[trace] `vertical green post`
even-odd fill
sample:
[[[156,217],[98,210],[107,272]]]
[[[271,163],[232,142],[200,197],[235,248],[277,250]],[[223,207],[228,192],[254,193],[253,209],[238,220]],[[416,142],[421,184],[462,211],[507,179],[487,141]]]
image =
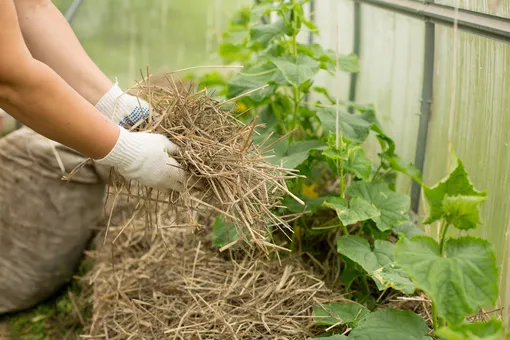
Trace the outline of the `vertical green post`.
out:
[[[432,105],[434,74],[435,42],[435,24],[431,22],[425,22],[425,33],[424,62],[421,109],[415,156],[415,165],[423,174],[428,138],[428,131]],[[411,192],[411,210],[418,214],[421,191],[421,186],[413,180]]]
[[[354,1],[354,8],[353,12],[354,16],[353,42],[353,53],[360,57],[361,31],[361,3],[358,1]],[[354,102],[356,99],[356,94],[358,75],[357,73],[351,73],[350,78],[349,101]],[[353,114],[353,108],[349,106],[349,112]]]

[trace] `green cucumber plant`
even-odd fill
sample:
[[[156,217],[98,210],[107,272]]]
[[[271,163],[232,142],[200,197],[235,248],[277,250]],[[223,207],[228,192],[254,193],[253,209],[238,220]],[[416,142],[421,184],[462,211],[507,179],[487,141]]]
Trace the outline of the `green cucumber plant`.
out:
[[[461,160],[457,158],[457,166],[448,176],[432,187],[422,184],[427,202],[430,207],[429,216],[422,222],[427,225],[440,221],[440,236],[438,240],[422,234],[400,233],[397,244],[382,242],[376,243],[373,253],[364,239],[342,236],[338,238],[339,247],[351,249],[356,261],[383,282],[388,274],[401,274],[400,279],[393,281],[400,283],[394,287],[407,294],[411,294],[418,290],[423,291],[430,298],[432,305],[432,316],[433,336],[438,339],[451,340],[495,340],[510,339],[501,320],[493,319],[486,322],[466,322],[466,318],[486,307],[494,306],[499,295],[498,280],[498,269],[492,245],[487,241],[473,236],[449,237],[448,230],[452,227],[464,232],[474,229],[481,223],[480,214],[480,206],[486,199],[487,193],[476,190],[470,180]],[[381,315],[376,317],[361,305],[352,303],[334,303],[327,305],[317,306],[314,310],[314,315],[318,324],[329,326],[349,326],[352,330],[348,337],[330,334],[314,339],[368,339],[376,336],[383,326],[386,330],[385,338],[400,339],[431,339],[423,330],[424,321],[407,315],[402,311],[393,311],[381,320]],[[371,326],[377,324],[379,328],[367,327],[366,322]],[[401,330],[402,321],[409,320]],[[390,333],[400,332],[399,336]],[[387,325],[379,324],[384,321]]]
[[[407,295],[422,289],[433,301],[435,334],[448,340],[465,339],[485,339],[483,334],[496,334],[501,324],[496,321],[480,324],[464,324],[461,319],[481,306],[494,302],[497,291],[495,284],[484,285],[496,275],[494,258],[487,242],[468,236],[458,239],[446,239],[449,226],[468,230],[478,217],[469,213],[486,197],[472,188],[465,173],[452,173],[450,177],[432,189],[424,185],[420,173],[414,166],[403,161],[396,152],[394,141],[385,134],[372,106],[340,101],[325,88],[316,85],[318,73],[359,72],[359,64],[356,55],[340,55],[317,44],[307,45],[299,42],[298,35],[305,30],[312,34],[318,34],[318,28],[304,16],[303,6],[307,0],[274,1],[262,0],[250,7],[244,8],[235,14],[219,48],[219,52],[225,63],[240,63],[245,67],[231,78],[210,72],[200,79],[201,86],[217,89],[219,94],[229,99],[241,96],[235,101],[242,119],[248,121],[257,116],[264,126],[254,138],[254,142],[260,142],[273,132],[266,145],[274,142],[274,154],[268,161],[298,170],[305,177],[288,181],[291,191],[306,203],[306,212],[292,224],[294,229],[290,247],[323,269],[330,285],[340,285],[355,303],[316,306],[314,313],[318,324],[333,327],[333,333],[322,336],[331,339],[343,339],[345,335],[334,334],[339,325],[348,325],[352,330],[347,337],[357,339],[383,338],[392,339],[431,339],[425,321],[413,312],[389,309],[376,311],[377,303],[383,303],[388,291],[399,291]],[[410,200],[408,196],[395,191],[394,178],[398,172],[408,176],[423,186],[432,210],[427,224],[443,218],[442,236],[439,242],[426,236],[409,217]],[[223,222],[219,215],[213,229],[213,243],[219,247],[234,241],[237,231]],[[376,138],[380,150],[376,160],[370,159],[364,148],[369,135]],[[281,215],[303,212],[303,208],[290,197],[285,197]],[[468,276],[476,274],[477,270],[487,275],[485,281],[466,281]],[[463,258],[470,249],[481,254],[479,259],[471,253],[470,261]],[[485,294],[480,303],[473,301],[473,292]],[[429,265],[436,271],[434,275],[426,271]],[[454,302],[445,299],[452,296],[459,299]],[[411,247],[418,247],[419,253],[413,252]],[[448,292],[441,291],[442,287],[450,287]],[[258,89],[247,95],[240,95]]]
[[[274,144],[274,154],[268,161],[299,170],[305,177],[288,182],[290,190],[306,203],[305,214],[299,219],[294,221],[291,247],[316,263],[327,262],[337,265],[336,269],[326,271],[331,280],[343,285],[360,302],[370,302],[373,308],[379,291],[397,285],[389,275],[382,284],[375,276],[376,263],[360,264],[347,243],[341,247],[336,245],[335,238],[340,234],[364,241],[365,247],[386,247],[393,229],[409,223],[409,197],[394,191],[394,178],[396,170],[405,173],[420,181],[420,173],[411,165],[406,163],[396,154],[394,141],[385,134],[376,116],[374,107],[339,101],[324,88],[315,85],[317,75],[321,72],[334,76],[338,70],[345,72],[359,72],[358,58],[353,54],[337,56],[337,52],[323,48],[320,44],[305,45],[299,42],[297,36],[305,28],[312,34],[318,34],[318,29],[304,16],[303,5],[306,1],[293,0],[284,2],[261,1],[250,8],[244,8],[235,15],[219,49],[225,63],[243,63],[244,69],[229,79],[216,73],[208,73],[200,80],[201,86],[218,89],[219,93],[227,98],[233,98],[258,88],[265,87],[237,100],[237,107],[245,111],[241,118],[249,120],[257,116],[265,126],[254,138],[255,143],[265,139],[269,133],[273,133],[266,146],[286,135],[290,136]],[[220,246],[232,240],[232,228],[225,227],[219,216],[214,231]],[[371,134],[375,136],[381,149],[376,163],[369,158],[363,146]],[[285,197],[281,215],[303,212],[303,207],[290,197]],[[274,20],[268,20],[272,12]],[[266,23],[260,22],[264,16]]]
[[[486,240],[473,236],[449,237],[448,230],[452,227],[464,232],[475,229],[481,223],[480,214],[480,205],[486,200],[487,192],[476,191],[470,180],[461,160],[457,158],[457,165],[450,175],[433,187],[424,186],[424,193],[431,210],[424,223],[429,224],[440,221],[440,236],[438,241],[429,236],[402,237],[397,243],[395,251],[395,262],[408,273],[416,287],[426,293],[432,301],[433,325],[437,335],[445,339],[503,339],[506,334],[502,323],[496,320],[485,323],[468,324],[464,322],[467,317],[483,308],[495,305],[499,294],[498,287],[499,276],[496,258],[491,244]]]

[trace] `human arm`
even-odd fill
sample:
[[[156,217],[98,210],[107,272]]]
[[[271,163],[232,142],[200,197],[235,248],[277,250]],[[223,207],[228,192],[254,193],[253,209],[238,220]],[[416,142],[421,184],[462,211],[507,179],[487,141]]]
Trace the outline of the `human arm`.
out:
[[[20,30],[13,0],[0,0],[0,45],[3,51],[0,55],[0,106],[13,117],[42,135],[68,146],[94,159],[100,159],[107,155],[115,144],[119,135],[119,129],[113,122],[103,115],[73,89],[49,67],[33,58],[25,44]]]
[[[127,132],[105,116],[71,87],[48,66],[33,58],[24,42],[20,29],[13,0],[0,0],[0,45],[3,51],[0,55],[0,106],[16,119],[40,134],[74,149],[94,159],[100,164],[115,167],[127,178],[136,180],[140,183],[159,189],[179,189],[184,179],[184,174],[174,159],[169,157],[168,152],[176,152],[176,146],[162,136]]]
[[[91,104],[95,105],[106,92],[113,86],[113,82],[103,73],[87,54],[70,26],[62,14],[50,0],[14,0],[20,28],[26,44],[34,59],[38,60],[47,65],[54,71]]]
[[[118,124],[128,129],[139,121],[148,117],[148,102],[125,93],[117,84],[112,82],[99,68],[88,55],[77,38],[69,24],[59,10],[54,6],[50,0],[14,0],[21,30],[24,39],[30,52],[34,58],[49,66],[76,91],[90,103],[96,106],[98,110]]]

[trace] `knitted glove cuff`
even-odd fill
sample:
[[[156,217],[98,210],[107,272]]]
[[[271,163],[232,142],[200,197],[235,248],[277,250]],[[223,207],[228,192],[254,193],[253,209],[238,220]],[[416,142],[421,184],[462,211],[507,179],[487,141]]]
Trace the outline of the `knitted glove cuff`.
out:
[[[132,167],[137,161],[137,157],[142,151],[143,147],[136,138],[130,138],[130,134],[127,130],[120,126],[119,125],[120,133],[117,142],[112,150],[103,158],[95,161],[97,164],[117,168],[122,171],[125,171]]]
[[[118,81],[112,87],[99,101],[96,105],[96,108],[103,114],[119,125],[128,128],[134,125],[141,120],[147,119],[149,115],[149,104],[145,101],[136,97],[126,93],[118,86]]]

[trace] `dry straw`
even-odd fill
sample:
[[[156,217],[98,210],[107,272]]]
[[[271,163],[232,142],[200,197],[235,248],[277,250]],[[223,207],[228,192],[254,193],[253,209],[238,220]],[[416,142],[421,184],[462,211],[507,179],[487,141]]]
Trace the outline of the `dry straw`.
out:
[[[299,260],[288,257],[280,263],[274,260],[269,260],[254,248],[250,257],[244,252],[241,259],[234,261],[225,258],[211,248],[211,242],[202,236],[193,235],[188,231],[165,229],[158,234],[128,228],[111,247],[102,247],[92,255],[97,264],[87,278],[94,288],[93,301],[94,308],[93,319],[81,338],[106,339],[280,339],[304,339],[322,333],[314,324],[312,309],[317,304],[345,301],[342,296],[327,289],[324,283],[305,270]],[[146,239],[151,239],[149,246]]]
[[[268,160],[271,155],[274,142],[269,142],[271,135],[266,136],[261,144],[255,145],[252,141],[252,136],[257,133],[257,117],[249,124],[244,124],[236,118],[231,105],[239,97],[223,102],[216,101],[208,95],[207,88],[198,92],[193,84],[186,86],[170,73],[164,77],[165,82],[151,83],[151,77],[144,77],[130,92],[150,103],[151,109],[148,121],[140,121],[132,130],[161,134],[166,136],[179,147],[178,153],[173,156],[188,174],[188,179],[183,192],[154,192],[149,188],[137,184],[133,185],[124,179],[115,171],[111,171],[110,192],[114,193],[114,200],[121,195],[128,195],[138,202],[134,218],[146,217],[146,227],[158,226],[150,217],[158,214],[159,203],[168,204],[164,210],[176,212],[175,207],[185,207],[186,218],[184,223],[174,226],[203,227],[194,217],[193,211],[207,211],[217,214],[221,214],[227,223],[234,225],[243,241],[250,245],[254,244],[268,252],[266,247],[278,247],[271,242],[269,228],[278,228],[288,236],[292,231],[288,222],[297,216],[277,216],[273,210],[280,206],[282,197],[286,194],[291,196],[302,204],[302,202],[287,189],[286,180],[298,177],[295,171],[271,164]],[[232,246],[239,241],[234,241],[226,247]]]

